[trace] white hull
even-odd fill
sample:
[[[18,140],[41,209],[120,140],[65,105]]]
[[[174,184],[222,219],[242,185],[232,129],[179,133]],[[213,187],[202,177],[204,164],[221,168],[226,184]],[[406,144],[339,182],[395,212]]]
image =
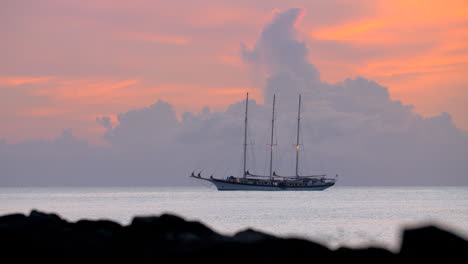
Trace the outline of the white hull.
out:
[[[210,182],[216,186],[219,191],[320,191],[328,188],[334,185],[334,183],[322,184],[318,185],[290,187],[286,186],[279,186],[265,185],[265,186],[254,184],[249,184],[231,183],[226,181],[215,179],[209,179],[199,178]]]

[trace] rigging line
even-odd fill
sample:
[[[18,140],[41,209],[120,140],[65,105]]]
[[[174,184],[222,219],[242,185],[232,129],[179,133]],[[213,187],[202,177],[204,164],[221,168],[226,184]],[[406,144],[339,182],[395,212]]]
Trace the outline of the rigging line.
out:
[[[308,174],[311,171],[313,171],[311,167],[311,165],[314,161],[313,157],[311,160],[311,154],[308,148],[309,146],[309,145],[302,143],[301,148],[301,162],[303,170],[301,171],[307,171]],[[302,137],[302,142],[304,142],[304,140]],[[314,167],[313,165],[312,167]],[[310,140],[309,141],[310,143]]]
[[[275,93],[273,96],[272,119],[271,124],[271,132],[270,151],[270,158],[269,175],[271,180],[273,176],[273,161],[274,147],[273,149],[274,144],[273,139],[274,141],[274,133],[275,129],[274,125],[275,117]]]
[[[252,169],[256,167],[256,162],[255,143],[255,136],[251,136],[253,135],[253,130],[248,125],[247,141],[248,139],[247,153],[249,162],[248,163],[247,170]],[[251,120],[252,120],[252,118],[248,118]]]
[[[242,177],[244,176],[244,173],[242,173],[242,169],[245,163],[243,161],[244,156],[243,152],[241,152],[238,160],[238,166],[235,167],[239,168],[239,172],[240,172],[239,176]],[[234,170],[237,171],[237,170],[238,169]],[[236,173],[237,175],[237,172]]]
[[[273,150],[272,148],[273,154],[273,171],[277,170],[279,168],[278,165],[280,161],[279,158],[280,160],[281,151],[279,151],[279,148],[277,134],[276,130],[278,130],[275,128]]]
[[[264,161],[264,165],[263,174],[265,175],[269,174],[267,173],[267,169],[269,162],[269,155],[271,150],[268,143],[264,145],[269,147],[264,148],[265,157]],[[265,141],[268,141],[268,140],[265,136]],[[266,143],[268,142],[264,142]]]
[[[310,166],[309,162],[305,162],[309,160],[309,158],[306,147],[303,144],[301,151],[302,151],[301,154],[302,154],[300,158],[301,158],[301,162],[303,170],[301,171],[306,171],[308,174],[310,170]]]
[[[278,169],[284,167],[282,166],[285,159],[284,158],[284,153],[285,153],[284,151],[280,151],[279,146],[276,150],[277,156],[276,154],[277,159],[276,157],[276,163],[275,170],[280,170]]]
[[[300,126],[301,108],[301,95],[299,95],[298,113],[297,122],[297,131],[296,149],[296,159],[295,174],[297,178],[299,175],[299,164],[300,142]]]
[[[242,177],[246,178],[246,165],[247,147],[247,139],[248,121],[248,97],[249,95],[247,91],[247,93],[245,103],[245,118],[244,131],[244,135],[243,158],[243,164]]]
[[[293,124],[293,122],[288,122],[287,127],[288,127],[287,132],[287,144],[284,153],[286,153],[288,158],[287,165],[288,165],[286,169],[288,171],[287,173],[289,176],[289,170],[293,171],[293,169],[295,165],[295,159],[293,158],[295,154],[296,148],[296,127],[289,124]]]
[[[295,161],[293,157],[294,157],[295,151],[295,144],[290,144],[288,148],[288,158],[289,156],[288,163],[288,171],[292,171],[295,165]]]
[[[253,169],[251,168],[256,168],[256,155],[254,145],[252,144],[249,149],[250,149],[251,157],[251,166],[250,164],[249,168]]]

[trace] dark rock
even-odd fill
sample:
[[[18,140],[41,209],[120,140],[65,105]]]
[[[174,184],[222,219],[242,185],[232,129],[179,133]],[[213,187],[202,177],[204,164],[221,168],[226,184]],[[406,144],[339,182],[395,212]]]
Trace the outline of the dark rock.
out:
[[[259,232],[252,229],[246,229],[246,230],[236,233],[232,238],[233,241],[244,242],[246,243],[251,242],[258,242],[264,240],[273,239],[277,239],[275,236],[269,235],[265,233]]]
[[[333,255],[333,259],[339,260],[354,259],[359,259],[361,264],[363,262],[372,263],[397,263],[397,255],[396,255],[388,250],[380,248],[373,247],[365,248],[343,248],[345,247],[335,250]]]
[[[135,217],[132,222],[130,226],[132,231],[141,232],[150,232],[152,236],[157,236],[162,238],[171,240],[173,239],[177,239],[181,236],[188,236],[195,237],[199,239],[211,239],[219,236],[219,235],[204,225],[198,222],[194,221],[187,221],[177,216],[164,214],[159,217]]]
[[[67,222],[59,217],[58,215],[45,213],[34,210],[33,209],[28,217],[27,216],[26,223],[28,228],[55,229],[59,229],[63,227],[63,226],[67,224]]]
[[[302,239],[280,238],[250,229],[239,232],[233,236],[224,236],[215,232],[199,222],[185,220],[177,216],[167,214],[159,216],[135,217],[130,225],[124,226],[109,220],[81,220],[74,223],[67,222],[55,214],[49,214],[33,210],[28,216],[21,214],[13,214],[0,217],[0,247],[2,251],[2,260],[14,259],[10,263],[36,262],[59,263],[162,263],[191,262],[218,263],[222,262],[239,263],[251,262],[264,263],[316,262],[320,260],[329,261],[348,261],[357,258],[360,262],[397,263],[413,260],[415,257],[419,260],[447,259],[451,264],[467,260],[468,244],[465,239],[433,226],[404,231],[401,253],[396,254],[382,248],[375,247],[355,249],[351,248],[342,248],[331,250],[323,245]]]
[[[80,220],[74,225],[76,225],[75,227],[79,230],[85,231],[88,230],[90,231],[95,230],[103,230],[101,229],[108,230],[114,230],[119,229],[123,226],[115,222],[108,220]]]
[[[465,263],[468,259],[468,241],[467,241],[460,237],[447,231],[434,226],[425,227],[410,229],[404,231],[402,244],[400,252],[400,256],[403,258],[414,258],[430,260],[439,259],[443,259],[449,263]]]
[[[16,213],[18,214],[13,214],[2,216],[0,216],[0,227],[7,227],[11,228],[15,226],[19,226],[23,224],[26,220],[26,216],[23,214],[22,214]]]

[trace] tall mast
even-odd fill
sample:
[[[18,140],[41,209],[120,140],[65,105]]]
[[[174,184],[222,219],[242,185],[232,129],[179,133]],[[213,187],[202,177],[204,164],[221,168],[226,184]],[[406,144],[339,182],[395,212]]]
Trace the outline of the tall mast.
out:
[[[275,111],[275,96],[274,94],[273,101],[272,119],[271,134],[270,152],[270,181],[273,177],[273,170],[272,172],[273,166],[273,152],[274,140],[273,142],[274,136],[274,129]]]
[[[245,179],[246,175],[246,157],[247,139],[247,133],[248,115],[248,93],[247,91],[246,100],[245,116],[244,133],[244,139],[243,158],[243,176]]]
[[[300,122],[301,104],[301,95],[299,95],[299,105],[298,109],[297,128],[297,132],[296,151],[296,162],[295,173],[296,177],[299,177],[299,161],[300,143]]]

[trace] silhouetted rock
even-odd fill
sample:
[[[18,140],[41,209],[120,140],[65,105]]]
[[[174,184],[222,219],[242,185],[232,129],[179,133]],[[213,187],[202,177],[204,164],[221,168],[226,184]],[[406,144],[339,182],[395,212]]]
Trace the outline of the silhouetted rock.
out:
[[[9,215],[1,216],[0,219],[0,228],[5,227],[11,228],[20,227],[26,220],[27,219],[25,215],[23,214],[11,214]]]
[[[319,260],[338,261],[354,259],[366,262],[396,263],[418,259],[446,259],[453,263],[465,261],[468,257],[468,242],[462,238],[434,226],[405,230],[403,238],[401,252],[396,254],[385,249],[376,247],[364,248],[342,248],[332,250],[320,244],[302,239],[282,238],[249,229],[239,232],[232,236],[225,236],[217,233],[199,222],[185,220],[177,216],[165,214],[160,216],[135,217],[130,225],[124,226],[109,220],[80,220],[75,223],[68,222],[55,214],[49,214],[33,210],[28,216],[21,214],[13,214],[0,217],[0,247],[2,251],[2,260],[10,260],[15,263],[35,262],[56,263],[162,263],[170,262],[237,263],[253,262],[264,263],[315,262]]]
[[[250,229],[246,229],[246,230],[236,233],[232,238],[233,241],[237,241],[245,243],[263,241],[261,240],[274,239],[278,239],[274,236],[270,235]]]
[[[400,253],[401,257],[407,258],[418,257],[419,259],[432,260],[440,258],[449,263],[464,263],[468,262],[468,241],[458,236],[434,226],[428,226],[419,228],[405,230],[403,234],[403,239]]]
[[[161,239],[170,240],[209,240],[222,237],[201,223],[192,221],[187,221],[179,217],[172,215],[164,214],[159,217],[135,217],[129,227],[132,232],[141,233],[150,232],[152,236],[156,236]]]
[[[378,264],[387,263],[397,263],[397,255],[385,249],[381,248],[372,247],[366,248],[343,248],[345,247],[337,249],[334,253],[334,259],[343,260],[348,259],[352,259],[369,260],[369,263],[380,263]],[[358,261],[361,263],[363,261]]]

